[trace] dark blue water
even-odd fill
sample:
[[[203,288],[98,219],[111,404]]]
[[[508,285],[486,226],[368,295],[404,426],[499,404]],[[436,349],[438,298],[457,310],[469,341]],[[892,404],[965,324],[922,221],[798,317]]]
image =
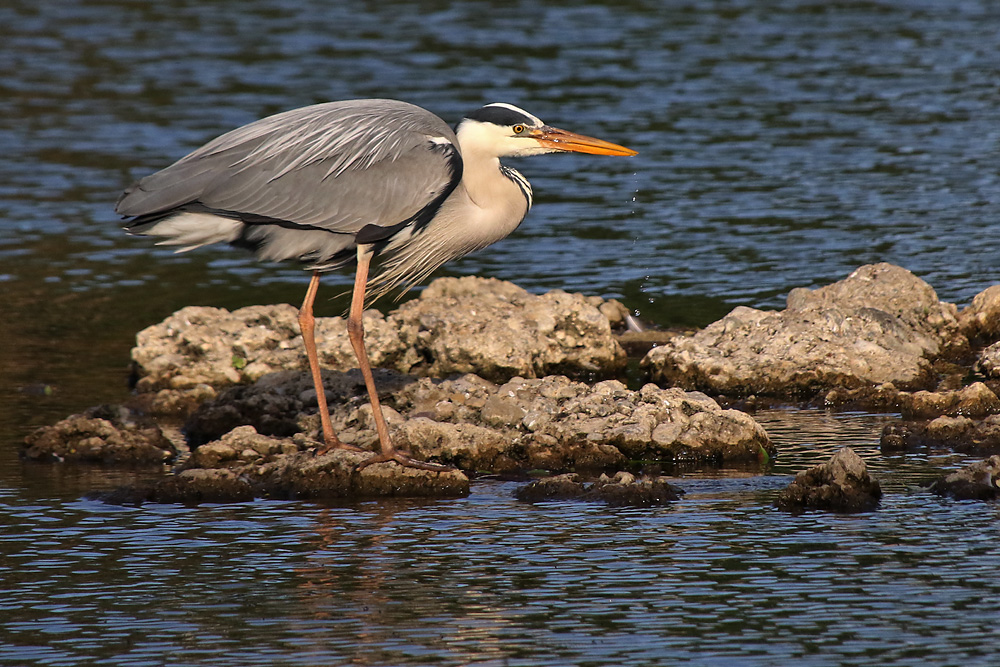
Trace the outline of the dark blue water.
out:
[[[227,130],[286,108],[346,97],[395,97],[425,106],[451,122],[488,101],[510,101],[554,124],[631,146],[638,157],[548,156],[515,162],[534,184],[536,205],[516,234],[487,250],[451,264],[442,273],[496,275],[538,292],[558,288],[616,297],[659,325],[705,325],[738,304],[776,308],[793,287],[826,285],[868,262],[892,261],[928,280],[943,299],[963,304],[999,279],[1000,7],[990,2],[499,2],[75,1],[7,0],[0,8],[0,535],[0,663],[15,665],[476,664],[985,664],[996,651],[997,508],[930,499],[916,485],[928,476],[964,462],[955,457],[883,458],[875,445],[885,417],[792,412],[760,417],[782,450],[777,467],[764,475],[706,473],[678,481],[690,494],[673,508],[636,511],[560,504],[526,507],[509,500],[510,483],[479,481],[468,500],[323,508],[303,504],[257,503],[232,507],[120,509],[79,500],[87,490],[123,481],[99,472],[21,467],[15,445],[29,429],[102,401],[122,401],[133,334],[182,306],[301,301],[305,280],[298,268],[259,265],[237,251],[214,248],[178,256],[122,234],[111,207],[123,187]],[[845,443],[864,453],[889,492],[879,513],[851,518],[809,514],[794,520],[769,508],[774,493],[795,472]],[[348,277],[325,278],[331,298]],[[342,311],[342,299],[322,303],[327,315]]]

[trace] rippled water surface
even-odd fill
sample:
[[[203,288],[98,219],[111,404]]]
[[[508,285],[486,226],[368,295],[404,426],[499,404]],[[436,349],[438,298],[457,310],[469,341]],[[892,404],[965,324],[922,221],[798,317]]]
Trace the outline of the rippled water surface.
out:
[[[963,304],[999,278],[1000,7],[989,1],[458,2],[246,1],[5,0],[0,15],[0,665],[612,664],[987,664],[997,656],[997,507],[932,499],[917,486],[935,473],[966,462],[950,455],[882,458],[876,444],[885,416],[773,411],[757,415],[781,449],[776,465],[762,474],[702,471],[678,479],[689,494],[670,509],[625,510],[557,503],[526,507],[511,500],[512,483],[480,479],[469,499],[436,503],[372,503],[333,509],[290,502],[233,506],[115,508],[80,499],[87,491],[124,482],[127,473],[22,467],[16,445],[29,429],[91,405],[125,397],[128,352],[136,331],[189,304],[224,306],[301,301],[305,280],[298,268],[258,265],[240,252],[214,248],[178,256],[122,234],[111,207],[123,187],[229,129],[284,109],[332,99],[393,96],[425,106],[451,122],[488,101],[507,100],[553,123],[638,149],[631,160],[555,155],[515,163],[534,185],[536,206],[513,237],[442,271],[501,277],[538,292],[558,288],[616,297],[659,325],[705,325],[737,305],[778,308],[791,288],[827,285],[864,263],[890,260],[928,280],[943,299]],[[855,517],[778,514],[770,505],[793,474],[848,443],[864,454],[888,493],[879,512]],[[325,278],[327,297],[342,291],[347,276]],[[334,297],[321,310],[338,314],[346,304]]]
[[[1000,590],[995,574],[1000,551],[1000,528],[996,506],[940,500],[914,487],[934,468],[958,464],[953,458],[880,461],[875,433],[886,417],[815,412],[766,412],[758,415],[783,451],[781,465],[765,475],[717,472],[679,477],[685,498],[669,508],[618,509],[564,502],[524,505],[510,498],[516,483],[479,480],[468,499],[433,502],[373,502],[341,507],[266,501],[228,506],[119,508],[74,498],[73,480],[65,480],[57,501],[50,483],[0,495],[6,527],[0,539],[4,596],[0,603],[0,664],[215,665],[558,665],[775,664],[838,665],[990,664],[996,653]],[[811,513],[792,517],[770,507],[776,492],[790,480],[787,474],[826,457],[846,439],[871,461],[887,492],[879,511],[852,517]],[[122,481],[92,477],[76,482],[93,487]],[[31,477],[53,474],[34,468]]]

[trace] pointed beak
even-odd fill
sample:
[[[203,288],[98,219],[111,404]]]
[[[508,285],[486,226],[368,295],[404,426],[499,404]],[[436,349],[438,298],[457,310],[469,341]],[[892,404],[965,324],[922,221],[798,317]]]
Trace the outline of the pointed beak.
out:
[[[634,150],[609,142],[557,128],[548,126],[544,126],[533,131],[529,134],[538,141],[543,147],[562,152],[573,152],[600,155],[625,156],[632,156],[638,154]]]

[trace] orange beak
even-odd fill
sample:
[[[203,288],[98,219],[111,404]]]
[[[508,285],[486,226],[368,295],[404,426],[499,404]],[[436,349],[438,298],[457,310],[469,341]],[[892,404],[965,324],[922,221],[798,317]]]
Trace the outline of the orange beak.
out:
[[[548,126],[544,126],[530,132],[530,136],[538,140],[542,146],[561,152],[573,152],[600,155],[623,156],[632,156],[638,154],[634,150],[612,143],[595,138]]]

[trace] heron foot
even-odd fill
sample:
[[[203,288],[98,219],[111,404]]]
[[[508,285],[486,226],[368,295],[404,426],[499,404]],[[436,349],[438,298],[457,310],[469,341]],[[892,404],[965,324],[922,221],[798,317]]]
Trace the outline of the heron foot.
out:
[[[458,469],[454,467],[415,459],[403,452],[393,450],[386,453],[377,454],[356,466],[355,470],[359,472],[366,467],[372,464],[393,461],[402,466],[429,471],[442,472],[452,472]]]

